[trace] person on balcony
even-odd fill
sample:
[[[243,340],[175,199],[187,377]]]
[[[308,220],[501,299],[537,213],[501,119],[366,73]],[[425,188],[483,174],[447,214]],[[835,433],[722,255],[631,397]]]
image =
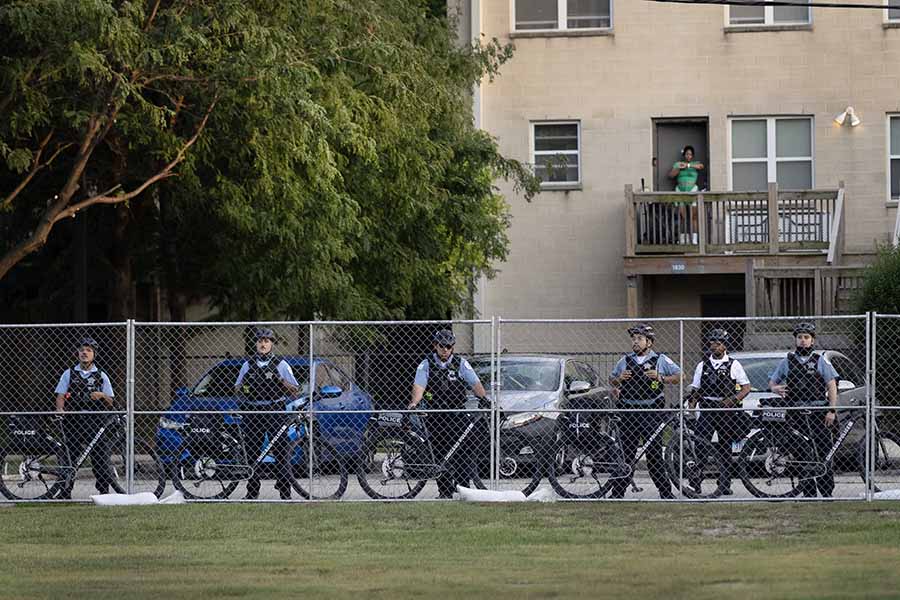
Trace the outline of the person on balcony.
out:
[[[690,144],[682,149],[682,159],[674,163],[668,175],[672,179],[676,179],[676,192],[699,192],[698,183],[700,172],[706,168],[701,161],[694,161],[695,149]],[[679,244],[694,244],[698,243],[697,213],[690,202],[677,203],[678,217]]]

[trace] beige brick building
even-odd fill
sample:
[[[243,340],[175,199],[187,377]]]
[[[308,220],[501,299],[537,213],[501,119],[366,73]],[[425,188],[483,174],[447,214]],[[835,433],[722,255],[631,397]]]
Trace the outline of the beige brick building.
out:
[[[480,314],[527,318],[631,316],[725,316],[845,312],[856,272],[846,267],[868,263],[877,243],[889,243],[894,235],[900,182],[900,0],[884,10],[751,7],[669,4],[632,0],[464,0],[450,5],[461,15],[461,35],[515,43],[515,55],[493,82],[485,82],[475,93],[475,121],[498,139],[504,155],[537,165],[547,188],[529,204],[502,183],[513,214],[510,255],[493,280],[483,282],[475,296]],[[625,187],[663,192],[674,189],[667,173],[684,143],[692,143],[706,167],[698,185],[708,193],[682,195],[691,204],[683,214],[671,192],[627,195]],[[839,125],[833,120],[850,105],[856,110]]]

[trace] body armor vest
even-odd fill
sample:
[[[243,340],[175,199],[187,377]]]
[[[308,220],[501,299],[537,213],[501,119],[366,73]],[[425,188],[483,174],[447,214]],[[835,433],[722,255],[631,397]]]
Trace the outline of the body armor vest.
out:
[[[827,384],[818,369],[820,360],[825,360],[821,355],[814,354],[804,363],[799,360],[795,353],[791,352],[787,354],[788,364],[788,372],[786,380],[787,390],[787,400],[794,405],[826,405]]]
[[[706,357],[703,362],[703,368],[700,383],[700,393],[703,398],[723,398],[734,396],[739,388],[735,379],[731,378],[731,369],[734,361],[730,358],[726,361],[717,367],[713,365],[711,357]]]
[[[256,357],[247,361],[249,369],[245,375],[243,381],[244,393],[247,400],[254,402],[275,402],[284,395],[285,391],[281,381],[281,377],[278,371],[278,366],[283,358],[273,354],[271,358],[263,367],[258,365]]]
[[[442,368],[433,355],[429,359],[429,373],[426,393],[430,393],[431,399],[429,407],[439,409],[460,409],[465,407],[468,387],[464,380],[460,379],[459,372],[462,359],[454,354],[446,368]]]
[[[632,371],[632,377],[622,382],[620,388],[620,399],[625,404],[639,406],[650,406],[658,403],[662,405],[664,387],[661,381],[652,380],[643,373],[648,370],[656,370],[660,355],[655,355],[642,364],[638,363],[634,355],[630,354],[625,356],[626,364],[626,369]]]

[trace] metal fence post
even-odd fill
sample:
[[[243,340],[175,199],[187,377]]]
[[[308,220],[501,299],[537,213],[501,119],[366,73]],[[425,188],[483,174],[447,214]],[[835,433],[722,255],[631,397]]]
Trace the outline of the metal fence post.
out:
[[[314,439],[313,425],[314,423],[314,401],[316,386],[316,378],[314,358],[314,337],[315,331],[313,323],[309,323],[309,330],[309,402],[308,423],[307,434],[309,442],[308,446],[309,450],[307,454],[309,481],[309,501],[315,497],[314,490],[313,467]]]
[[[491,349],[490,390],[491,399],[490,426],[490,467],[491,489],[499,489],[499,481],[496,475],[498,448],[499,435],[496,434],[499,414],[499,396],[496,392],[496,373],[498,353],[497,335],[499,335],[496,316],[491,316]]]
[[[874,441],[876,388],[877,371],[876,367],[877,337],[877,312],[867,312],[867,350],[866,354],[867,360],[867,400],[865,441],[866,447],[866,490],[865,497],[866,501],[872,502],[875,482],[875,475],[874,462],[872,454]]]
[[[684,383],[684,373],[690,373],[689,367],[685,364],[684,347],[684,321],[679,319],[679,360],[682,370],[682,375],[678,393],[679,399],[679,470],[678,493],[682,496],[684,456],[684,399],[683,395]]]
[[[135,408],[134,404],[135,396],[135,325],[133,319],[128,319],[126,325],[126,338],[127,342],[126,355],[126,463],[126,490],[128,494],[134,493],[134,467],[135,459],[134,428]]]

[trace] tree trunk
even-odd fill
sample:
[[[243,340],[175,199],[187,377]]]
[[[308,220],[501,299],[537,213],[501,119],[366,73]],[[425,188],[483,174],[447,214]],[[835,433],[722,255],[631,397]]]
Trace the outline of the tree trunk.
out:
[[[111,232],[112,242],[110,261],[113,273],[112,286],[110,292],[110,321],[124,321],[133,317],[134,310],[132,299],[133,278],[129,239],[129,226],[131,222],[130,208],[126,205],[115,206],[115,221]]]

